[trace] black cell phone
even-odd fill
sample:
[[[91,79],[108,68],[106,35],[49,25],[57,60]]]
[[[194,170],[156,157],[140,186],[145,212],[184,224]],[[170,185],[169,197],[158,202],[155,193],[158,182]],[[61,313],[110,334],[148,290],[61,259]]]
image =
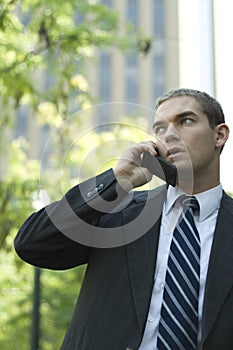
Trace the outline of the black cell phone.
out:
[[[147,167],[150,172],[174,187],[176,186],[177,174],[177,168],[172,164],[167,161],[160,156],[153,156],[148,152],[144,152],[141,165],[143,167]]]

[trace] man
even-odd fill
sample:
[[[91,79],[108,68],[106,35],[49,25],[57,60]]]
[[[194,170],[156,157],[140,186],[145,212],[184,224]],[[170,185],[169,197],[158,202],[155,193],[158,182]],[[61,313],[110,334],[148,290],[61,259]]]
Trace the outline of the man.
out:
[[[61,201],[54,203],[31,216],[21,228],[15,240],[16,251],[22,259],[34,265],[52,269],[64,269],[86,263],[88,266],[73,317],[62,346],[62,350],[137,349],[141,350],[164,349],[175,349],[232,350],[233,342],[233,200],[223,192],[219,177],[220,154],[228,137],[229,130],[224,120],[224,114],[218,102],[207,94],[192,89],[177,89],[161,97],[156,106],[154,125],[156,140],[137,144],[127,149],[114,168],[71,189]],[[191,311],[181,317],[191,325],[194,336],[189,334],[177,316],[180,310],[184,313],[182,305],[171,305],[180,309],[176,311],[170,310],[166,299],[169,292],[169,273],[172,273],[170,263],[177,227],[181,227],[184,221],[190,232],[195,233],[199,247],[197,289],[196,317],[198,324],[193,326]],[[146,151],[155,156],[159,153],[164,159],[176,165],[178,172],[176,187],[163,186],[150,191],[129,191],[151,180],[152,174],[142,165],[142,155]],[[187,208],[191,224],[185,215],[179,200],[183,194],[195,196],[197,210]],[[170,294],[171,299],[178,300],[178,292],[190,303],[179,282]],[[183,264],[181,277],[187,280],[191,291],[194,288],[185,276]],[[187,263],[192,271],[191,259],[187,258]],[[106,243],[110,234],[112,244]],[[94,227],[97,233],[90,231]]]

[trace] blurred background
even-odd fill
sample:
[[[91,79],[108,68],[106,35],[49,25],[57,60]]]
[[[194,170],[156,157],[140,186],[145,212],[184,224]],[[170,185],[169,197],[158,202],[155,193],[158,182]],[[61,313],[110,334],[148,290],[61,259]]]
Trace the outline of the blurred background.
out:
[[[230,43],[233,30],[232,16],[233,4],[227,0],[70,0],[2,0],[0,6],[0,262],[1,266],[0,283],[0,350],[48,350],[59,349],[70,320],[85,270],[85,266],[60,272],[36,269],[22,262],[14,252],[13,241],[19,227],[30,214],[50,201],[59,199],[72,185],[112,166],[125,147],[132,143],[153,138],[152,130],[153,110],[157,98],[166,91],[176,88],[185,87],[203,90],[216,97],[222,105],[228,125],[233,129],[233,123],[231,103],[233,50]],[[222,155],[222,170],[221,177],[224,188],[229,193],[233,192],[232,178],[233,168],[231,155],[233,138],[229,139]],[[46,190],[46,196],[41,196],[41,189]],[[153,187],[160,183],[155,178]]]

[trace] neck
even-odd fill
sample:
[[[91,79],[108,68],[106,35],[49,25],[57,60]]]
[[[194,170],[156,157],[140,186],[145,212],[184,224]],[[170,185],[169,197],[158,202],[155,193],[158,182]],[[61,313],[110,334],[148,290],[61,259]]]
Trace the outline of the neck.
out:
[[[185,177],[183,178],[178,179],[178,181],[177,186],[184,192],[188,194],[197,194],[206,191],[219,185],[220,184],[220,180],[219,171],[215,171],[217,172],[213,172],[211,176],[210,176],[206,174],[201,176],[194,173],[193,177],[193,181],[190,181],[190,178],[186,179]]]
[[[198,184],[194,184],[193,188],[190,188],[190,186],[186,186],[183,184],[178,184],[178,187],[184,192],[188,194],[193,195],[206,191],[215,187],[219,185],[220,183],[219,181],[211,184],[201,184],[203,185]]]

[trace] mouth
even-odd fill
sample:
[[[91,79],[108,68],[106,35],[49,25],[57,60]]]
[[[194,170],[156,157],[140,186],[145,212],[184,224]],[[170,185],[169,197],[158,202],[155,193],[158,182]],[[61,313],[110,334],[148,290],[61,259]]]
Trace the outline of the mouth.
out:
[[[173,148],[169,148],[167,151],[167,154],[166,155],[167,159],[172,159],[176,158],[180,156],[184,153],[184,150],[180,149],[182,148],[175,147],[171,147]]]

